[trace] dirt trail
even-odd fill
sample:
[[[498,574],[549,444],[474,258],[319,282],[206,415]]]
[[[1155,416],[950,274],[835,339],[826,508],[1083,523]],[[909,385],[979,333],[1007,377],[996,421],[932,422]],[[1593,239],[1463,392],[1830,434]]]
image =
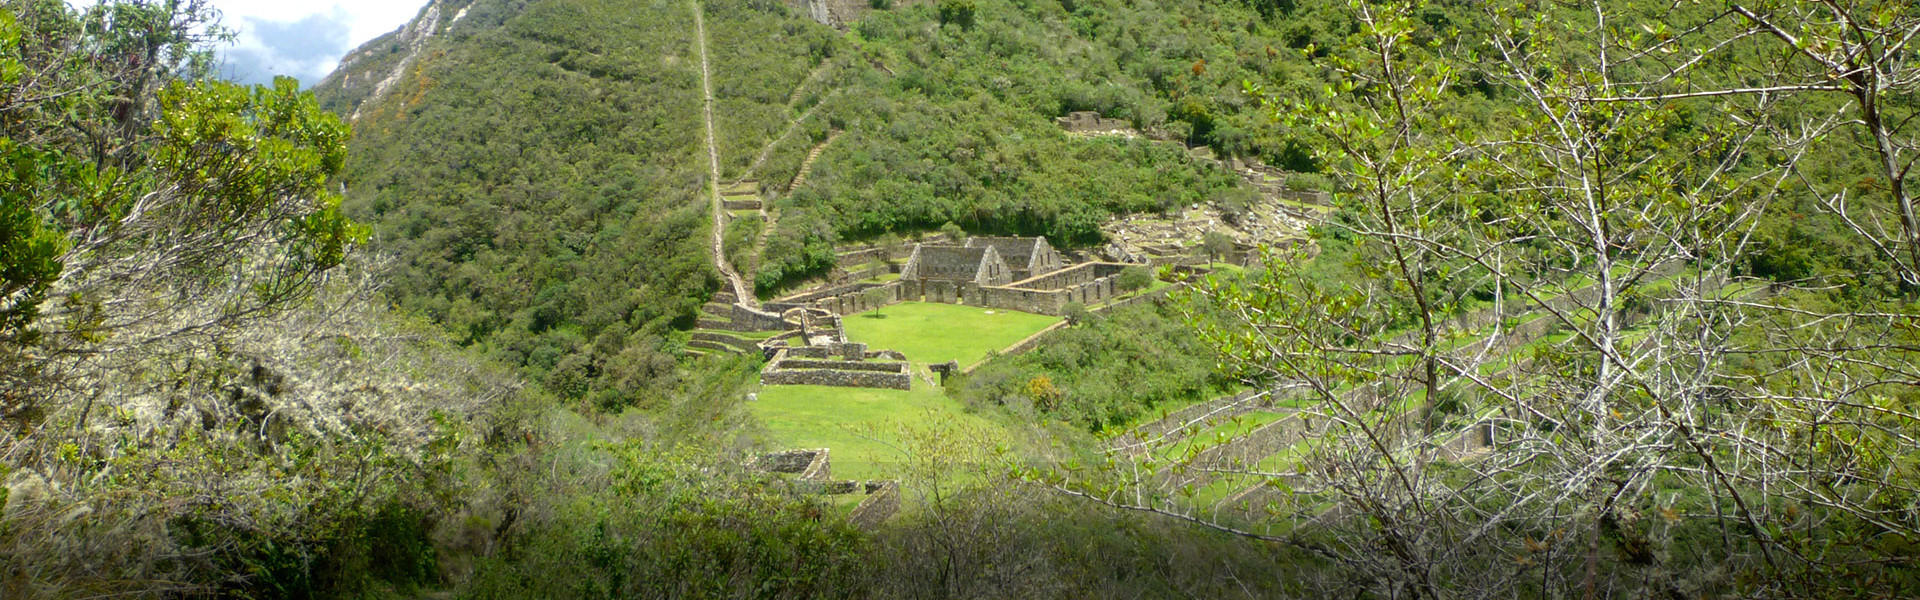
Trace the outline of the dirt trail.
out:
[[[714,122],[714,109],[715,101],[712,89],[707,37],[704,25],[703,6],[693,1],[692,6],[696,28],[696,36],[702,76],[703,104],[707,152],[709,156],[710,175],[707,187],[710,198],[712,217],[712,250],[715,265],[729,281],[737,303],[751,307],[756,306],[754,296],[749,293],[741,277],[727,261],[724,248],[724,230],[726,214],[719,189],[720,171]]]

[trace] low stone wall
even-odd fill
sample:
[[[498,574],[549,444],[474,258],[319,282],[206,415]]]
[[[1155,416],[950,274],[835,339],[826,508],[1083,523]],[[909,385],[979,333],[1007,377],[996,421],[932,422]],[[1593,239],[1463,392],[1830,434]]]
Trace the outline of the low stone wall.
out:
[[[1178,478],[1180,485],[1204,486],[1220,476],[1236,471],[1248,470],[1265,458],[1288,448],[1299,442],[1305,426],[1299,415],[1294,414],[1260,427],[1242,436],[1202,450],[1196,454],[1191,463],[1192,467],[1182,475],[1171,475]]]
[[[1143,293],[1104,305],[1093,308],[1091,312],[1101,314],[1123,307],[1145,302],[1158,302],[1174,292],[1189,287],[1185,282],[1156,290]]]
[[[830,348],[814,346],[786,348],[786,357],[791,358],[820,359],[832,359],[847,360],[845,354]],[[863,352],[862,360],[904,361],[908,360],[903,353],[892,350],[883,350],[873,351]]]
[[[1063,321],[1054,324],[1019,341],[1004,349],[989,355],[965,367],[960,372],[964,374],[969,374],[992,359],[1002,356],[1016,355],[1032,350],[1049,334],[1069,326],[1068,322]]]
[[[863,280],[870,279],[896,272],[898,267],[890,264],[883,264],[870,267],[847,271],[846,278],[853,280]]]
[[[748,462],[748,468],[770,472],[794,474],[800,479],[813,480],[825,480],[831,478],[830,452],[826,447],[817,449],[793,450],[760,455]]]
[[[1119,274],[1127,265],[1118,263],[1084,263],[1054,272],[1011,283],[1001,287],[1034,290],[1059,290]]]
[[[757,332],[762,331],[783,331],[795,328],[797,326],[786,321],[778,314],[757,310],[749,307],[736,304],[732,305],[731,326],[727,328],[739,331]]]
[[[722,204],[724,209],[729,210],[760,210],[763,206],[762,200],[741,200],[723,199]]]
[[[766,385],[817,385],[843,387],[910,390],[912,378],[909,362],[880,362],[832,361],[787,358],[793,349],[780,349],[761,371],[761,384]],[[808,368],[819,364],[822,368]]]
[[[1168,443],[1186,437],[1180,432],[1202,426],[1206,426],[1259,409],[1273,406],[1275,392],[1268,390],[1250,390],[1244,392],[1197,403],[1169,413],[1157,420],[1141,425],[1108,440],[1107,445],[1109,450],[1138,454],[1158,444]]]
[[[811,385],[861,388],[911,390],[911,376],[908,372],[888,373],[836,370],[779,370],[763,373],[761,378],[763,385]]]
[[[691,340],[717,343],[726,345],[744,352],[758,352],[758,342],[756,341],[715,332],[696,331],[691,334]]]
[[[727,353],[743,353],[741,349],[728,344],[718,342],[702,340],[690,340],[686,345],[687,348],[720,352]],[[747,351],[749,352],[758,352],[757,351]]]
[[[896,363],[820,360],[787,358],[782,360],[776,365],[775,369],[816,369],[839,370],[892,373],[902,371],[905,365]]]
[[[1323,191],[1299,190],[1282,190],[1276,194],[1282,199],[1320,206],[1332,206],[1332,193]]]
[[[853,509],[848,518],[852,524],[863,529],[874,529],[897,512],[901,503],[899,483],[892,481],[882,482],[868,482],[867,487],[868,497]]]

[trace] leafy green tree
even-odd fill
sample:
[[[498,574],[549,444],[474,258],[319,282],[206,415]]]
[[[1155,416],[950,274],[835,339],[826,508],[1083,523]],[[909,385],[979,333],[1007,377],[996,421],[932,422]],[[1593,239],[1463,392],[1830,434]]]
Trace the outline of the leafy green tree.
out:
[[[1138,265],[1134,265],[1123,268],[1116,281],[1116,286],[1123,292],[1129,292],[1147,288],[1152,285],[1155,278],[1153,272],[1149,267]]]
[[[967,234],[965,230],[960,226],[950,221],[940,225],[940,231],[950,240],[954,243],[961,243],[966,240]]]
[[[881,309],[888,303],[894,300],[894,292],[891,288],[883,287],[876,287],[870,289],[863,293],[862,297],[866,302],[874,307],[874,316],[884,318]]]
[[[974,25],[977,6],[974,0],[940,0],[937,9],[940,22],[946,25],[957,25],[964,29],[971,29]]]
[[[1208,231],[1202,238],[1202,248],[1207,253],[1210,263],[1215,262],[1232,251],[1235,245],[1234,240],[1224,232],[1216,231]]]

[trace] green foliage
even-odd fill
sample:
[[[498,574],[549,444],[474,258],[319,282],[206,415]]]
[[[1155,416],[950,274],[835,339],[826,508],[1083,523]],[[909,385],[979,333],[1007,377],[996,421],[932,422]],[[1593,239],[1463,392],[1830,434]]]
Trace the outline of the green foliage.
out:
[[[855,50],[883,68],[859,70],[842,84],[846,92],[821,109],[848,130],[817,161],[809,182],[783,203],[818,213],[813,219],[780,224],[797,241],[778,250],[793,251],[837,238],[864,239],[886,232],[927,231],[951,222],[977,233],[1043,235],[1065,248],[1096,246],[1105,240],[1099,228],[1115,215],[1161,211],[1214,201],[1241,187],[1238,177],[1190,161],[1181,142],[1209,145],[1221,154],[1265,157],[1270,163],[1316,167],[1308,156],[1285,162],[1285,152],[1300,152],[1303,133],[1273,128],[1243,91],[1245,80],[1270,75],[1310,90],[1318,73],[1288,46],[1328,41],[1347,28],[1345,16],[1318,4],[1287,22],[1269,22],[1247,5],[1183,1],[1144,6],[1114,1],[1047,3],[971,0],[868,14],[856,25]],[[1088,139],[1064,135],[1051,119],[1079,109],[1130,121],[1150,137]],[[760,288],[823,274],[829,265],[769,248]],[[950,26],[973,3],[973,27]]]
[[[1085,324],[1096,318],[1094,314],[1089,310],[1085,304],[1078,302],[1069,302],[1064,306],[1062,311],[1064,317],[1069,324],[1076,326]]]
[[[1171,307],[1149,304],[1120,308],[1080,326],[1057,331],[1027,353],[992,360],[979,368],[955,388],[960,399],[975,406],[1007,406],[1017,414],[1028,413],[1065,421],[1090,433],[1125,424],[1158,410],[1226,394],[1235,384],[1215,371],[1216,355]],[[1046,378],[1047,386],[1032,385],[1040,378]]]
[[[974,25],[977,6],[974,0],[938,0],[938,11],[939,21],[944,25],[957,25],[964,29],[971,29]]]
[[[1216,260],[1230,252],[1234,249],[1235,244],[1233,239],[1222,231],[1208,231],[1202,238],[1202,246],[1211,258]]]
[[[404,308],[424,314],[539,381],[565,386],[561,393],[613,407],[642,402],[672,369],[658,361],[670,351],[658,341],[673,329],[691,327],[697,308],[719,285],[709,257],[699,74],[686,3],[653,8],[594,0],[565,0],[499,9],[498,26],[474,26],[418,58],[414,68],[383,98],[360,106],[360,128],[348,166],[348,212],[375,224],[380,244],[404,261],[387,293]],[[817,27],[779,16],[785,9],[765,3],[711,1],[707,6],[721,116],[723,156],[730,170],[739,168],[781,122],[779,107],[817,59],[830,54],[836,42]],[[811,269],[810,259],[831,260],[831,242],[778,255]],[[743,222],[727,234],[737,243],[752,235]],[[777,280],[784,262],[774,261],[767,268]],[[784,248],[787,239],[775,234],[768,245]]]
[[[9,140],[0,140],[0,156],[4,156],[4,169],[0,171],[0,340],[12,340],[23,335],[36,316],[48,289],[61,273],[62,266],[58,259],[68,245],[65,237],[43,226],[39,216],[34,213],[28,192],[32,189],[31,183],[20,181],[22,175],[30,178],[38,171],[39,163],[35,154],[17,147]]]
[[[507,541],[512,549],[482,561],[463,598],[840,597],[851,593],[866,567],[860,558],[864,540],[844,520],[830,517],[821,500],[802,497],[748,477],[737,466],[716,464],[693,448],[662,448],[633,442],[594,444],[583,452],[610,463],[601,486],[585,487],[580,480],[553,481],[533,499],[535,520]],[[580,468],[576,458],[565,462],[568,469]]]
[[[1155,279],[1154,273],[1149,267],[1137,265],[1124,267],[1115,283],[1121,292],[1128,292],[1143,289],[1151,285]]]

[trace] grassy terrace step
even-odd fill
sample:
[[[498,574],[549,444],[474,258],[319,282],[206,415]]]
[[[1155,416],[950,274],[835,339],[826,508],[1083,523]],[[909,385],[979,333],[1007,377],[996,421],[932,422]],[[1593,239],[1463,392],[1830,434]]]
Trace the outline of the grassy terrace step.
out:
[[[1183,458],[1194,452],[1198,452],[1233,440],[1263,426],[1288,417],[1292,413],[1269,411],[1254,411],[1232,417],[1224,421],[1205,428],[1179,441],[1156,448],[1151,453],[1156,457],[1164,460]]]
[[[686,343],[687,347],[714,352],[737,354],[743,354],[743,350],[722,343],[699,340],[691,340]]]
[[[978,307],[938,303],[907,302],[864,313],[848,316],[841,320],[849,340],[868,344],[870,349],[889,349],[901,351],[913,363],[930,364],[956,360],[964,366],[983,358],[988,352],[1001,350],[1063,320],[1057,317]]]
[[[836,478],[869,479],[898,475],[890,466],[903,458],[898,448],[901,427],[915,428],[930,423],[946,421],[972,429],[989,438],[977,441],[988,445],[1013,439],[1012,427],[993,418],[971,413],[959,402],[946,396],[941,390],[916,380],[912,391],[796,385],[768,386],[758,391],[758,399],[748,404],[748,409],[765,427],[766,440],[772,447],[795,448],[831,448],[833,473]]]

